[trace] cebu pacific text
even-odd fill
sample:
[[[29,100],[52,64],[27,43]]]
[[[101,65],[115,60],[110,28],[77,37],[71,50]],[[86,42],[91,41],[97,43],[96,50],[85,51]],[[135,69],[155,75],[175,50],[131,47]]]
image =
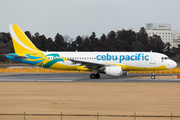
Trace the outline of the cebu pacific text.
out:
[[[119,58],[119,63],[121,63],[123,61],[138,61],[142,59],[142,61],[149,61],[149,55],[145,55],[142,53],[137,54],[137,53],[133,55],[112,55],[108,54],[104,55],[97,55],[96,59],[99,61],[102,61],[100,60],[105,61],[105,60],[112,61],[110,60],[117,61]]]

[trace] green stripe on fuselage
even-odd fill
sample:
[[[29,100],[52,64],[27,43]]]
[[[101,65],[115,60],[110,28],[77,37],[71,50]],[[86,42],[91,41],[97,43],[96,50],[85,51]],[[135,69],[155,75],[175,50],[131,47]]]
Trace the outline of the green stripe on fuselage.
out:
[[[52,54],[45,55],[47,56],[60,57],[60,55],[56,53]]]
[[[52,60],[47,63],[42,67],[46,68],[49,68],[54,64],[60,61],[64,62],[63,59],[56,59]]]

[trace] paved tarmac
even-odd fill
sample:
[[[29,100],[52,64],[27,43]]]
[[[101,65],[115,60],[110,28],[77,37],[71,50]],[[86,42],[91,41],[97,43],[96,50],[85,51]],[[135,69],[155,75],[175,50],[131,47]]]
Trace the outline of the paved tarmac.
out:
[[[89,77],[90,73],[0,73],[0,82],[137,82],[144,83],[142,82],[159,83],[180,83],[180,79],[151,79],[151,74],[130,74],[127,76],[123,76],[117,77],[107,76],[103,74],[101,74],[101,78],[99,79],[90,79]],[[156,74],[156,76],[163,76],[161,75],[167,76],[178,75],[176,74]],[[137,78],[139,75],[149,77],[149,79],[145,79],[143,78],[137,79]]]

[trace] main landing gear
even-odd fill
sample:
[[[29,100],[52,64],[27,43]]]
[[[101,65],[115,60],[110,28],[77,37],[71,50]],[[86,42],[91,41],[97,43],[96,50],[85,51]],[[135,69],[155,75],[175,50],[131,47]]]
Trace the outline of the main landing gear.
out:
[[[96,74],[92,73],[91,75],[90,73],[90,78],[93,79],[99,79],[100,78],[100,74],[98,73]]]

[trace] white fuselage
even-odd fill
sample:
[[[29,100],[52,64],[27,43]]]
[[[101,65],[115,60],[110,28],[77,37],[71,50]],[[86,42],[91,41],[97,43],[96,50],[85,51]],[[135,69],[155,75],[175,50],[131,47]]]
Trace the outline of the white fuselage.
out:
[[[176,67],[177,63],[172,60],[168,58],[169,57],[165,55],[160,53],[152,52],[44,52],[45,55],[57,53],[55,54],[58,54],[60,58],[63,57],[67,59],[71,59],[80,61],[84,61],[98,63],[110,64],[117,65],[121,66],[122,65],[134,67],[140,68],[144,68],[145,71],[147,67],[148,68],[154,68],[159,67],[164,65],[167,69],[171,69],[175,67]],[[72,62],[67,60],[64,63],[60,62],[58,62],[65,65],[76,66],[80,64],[72,64]],[[48,55],[49,60],[58,59],[57,57],[49,56]],[[125,68],[127,68],[126,66]],[[133,69],[134,71],[134,68]]]

